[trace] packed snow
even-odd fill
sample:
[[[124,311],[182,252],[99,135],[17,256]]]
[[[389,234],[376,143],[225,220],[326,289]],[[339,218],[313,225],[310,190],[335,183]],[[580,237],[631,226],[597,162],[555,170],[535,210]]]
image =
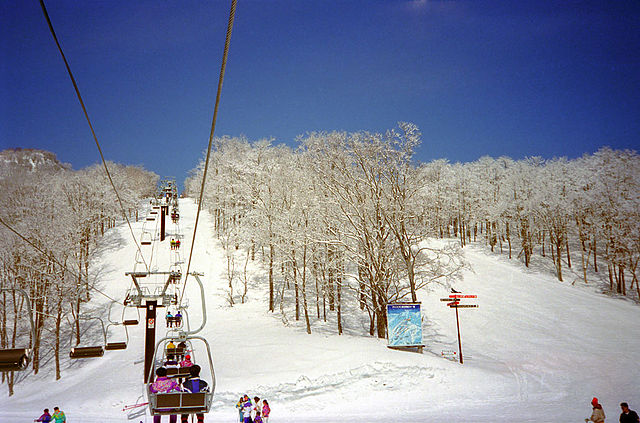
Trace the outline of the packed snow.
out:
[[[270,422],[389,422],[412,421],[437,422],[569,422],[582,421],[591,414],[590,398],[598,396],[609,421],[617,421],[620,401],[627,401],[632,409],[640,409],[640,307],[634,301],[605,296],[594,287],[558,282],[554,275],[524,267],[516,260],[509,260],[473,245],[463,248],[471,268],[454,287],[465,294],[477,294],[477,299],[464,299],[463,303],[477,303],[479,308],[459,309],[464,359],[464,365],[441,356],[442,351],[457,350],[455,312],[439,299],[450,295],[446,287],[435,286],[421,293],[424,354],[387,349],[386,341],[368,336],[360,318],[351,309],[345,319],[345,334],[338,336],[333,322],[314,323],[312,335],[306,333],[303,321],[296,322],[289,313],[286,325],[280,313],[268,313],[266,275],[257,255],[250,267],[252,280],[246,304],[227,305],[224,251],[214,237],[210,215],[202,211],[190,270],[204,273],[208,321],[202,333],[212,346],[216,383],[213,410],[204,417],[206,422],[238,422],[235,404],[243,393],[268,399],[272,410]],[[129,327],[130,343],[125,351],[107,351],[102,359],[69,360],[66,355],[62,379],[55,382],[52,363],[45,363],[39,374],[21,374],[13,397],[0,397],[0,422],[33,421],[46,408],[61,407],[70,422],[152,422],[145,407],[122,411],[124,406],[145,402],[143,380],[144,325]],[[121,300],[131,281],[123,274],[134,269],[136,250],[126,225],[120,225],[105,235],[94,269],[101,281],[102,291]],[[180,227],[184,235],[181,250],[186,268],[197,208],[191,199],[180,199]],[[191,326],[196,328],[201,320],[199,288],[191,278],[186,286]],[[168,239],[143,248],[153,249],[152,270],[167,270],[171,252]],[[91,306],[104,315],[110,301],[97,294]],[[109,341],[125,340],[123,327],[110,328]],[[196,355],[203,366],[203,379],[210,379],[201,348]],[[164,319],[158,316],[157,340],[165,333]],[[126,319],[137,316],[136,309],[126,309]],[[134,223],[134,228],[139,235],[144,220]]]

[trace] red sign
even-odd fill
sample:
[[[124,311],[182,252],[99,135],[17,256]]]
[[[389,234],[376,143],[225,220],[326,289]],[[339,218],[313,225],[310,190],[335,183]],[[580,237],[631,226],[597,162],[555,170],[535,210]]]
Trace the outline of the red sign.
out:
[[[454,302],[447,303],[447,306],[452,306],[460,304],[456,301],[452,301]]]
[[[477,298],[477,295],[468,295],[456,294],[452,294],[448,296],[451,298]]]

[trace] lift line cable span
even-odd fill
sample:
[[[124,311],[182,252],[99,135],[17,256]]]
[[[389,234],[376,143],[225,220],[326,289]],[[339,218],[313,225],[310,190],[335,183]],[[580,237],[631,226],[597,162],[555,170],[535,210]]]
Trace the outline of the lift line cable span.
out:
[[[8,224],[0,217],[0,223],[6,227],[11,231],[36,250],[42,254],[49,259],[53,261],[66,271],[76,278],[81,279],[75,272],[71,270],[65,265],[64,265],[54,257],[44,251]],[[94,286],[88,285],[90,289],[94,290],[112,301],[119,302],[103,292],[99,289]]]
[[[222,62],[220,71],[214,110],[211,127],[205,164],[201,186],[196,217],[194,227],[193,237],[192,239],[186,273],[182,291],[179,303],[181,306],[189,274],[190,268],[195,242],[197,228],[202,205],[203,194],[205,185],[213,139],[221,94],[228,53],[235,15],[237,0],[232,0],[226,35]]]
[[[146,268],[149,272],[149,266],[146,262],[142,253],[141,249],[123,205],[121,198],[113,181],[97,137],[90,119],[86,108],[75,79],[54,30],[43,0],[40,0],[41,7],[51,33],[61,55],[79,101],[91,131],[92,135],[97,147],[107,176],[115,193],[123,216],[127,223],[136,246],[139,251]]]

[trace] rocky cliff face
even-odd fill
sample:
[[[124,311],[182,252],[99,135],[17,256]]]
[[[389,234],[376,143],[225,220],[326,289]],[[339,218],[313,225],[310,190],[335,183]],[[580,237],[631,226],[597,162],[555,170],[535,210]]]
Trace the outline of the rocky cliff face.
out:
[[[0,178],[9,177],[25,172],[32,173],[37,171],[54,172],[71,169],[71,165],[60,162],[54,153],[42,150],[17,148],[0,151]]]

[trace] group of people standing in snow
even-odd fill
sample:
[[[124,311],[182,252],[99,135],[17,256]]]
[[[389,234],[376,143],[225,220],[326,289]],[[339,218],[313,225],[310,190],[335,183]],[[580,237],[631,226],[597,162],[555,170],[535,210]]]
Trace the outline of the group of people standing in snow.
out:
[[[592,415],[588,418],[585,418],[585,422],[601,423],[605,423],[605,414],[602,405],[599,403],[598,398],[594,397],[591,402],[593,409]],[[626,402],[622,402],[620,405],[622,412],[620,415],[619,422],[622,423],[640,423],[640,418],[636,412],[632,410],[630,410],[628,405]]]
[[[52,414],[49,413],[49,409],[47,408],[44,409],[44,413],[37,419],[33,422],[54,423],[66,423],[66,417],[63,411],[58,408],[60,407],[54,407],[54,413]]]
[[[255,396],[252,401],[246,393],[245,395],[241,397],[236,405],[239,413],[239,423],[268,423],[270,412],[270,407],[266,399],[260,400],[260,397]]]

